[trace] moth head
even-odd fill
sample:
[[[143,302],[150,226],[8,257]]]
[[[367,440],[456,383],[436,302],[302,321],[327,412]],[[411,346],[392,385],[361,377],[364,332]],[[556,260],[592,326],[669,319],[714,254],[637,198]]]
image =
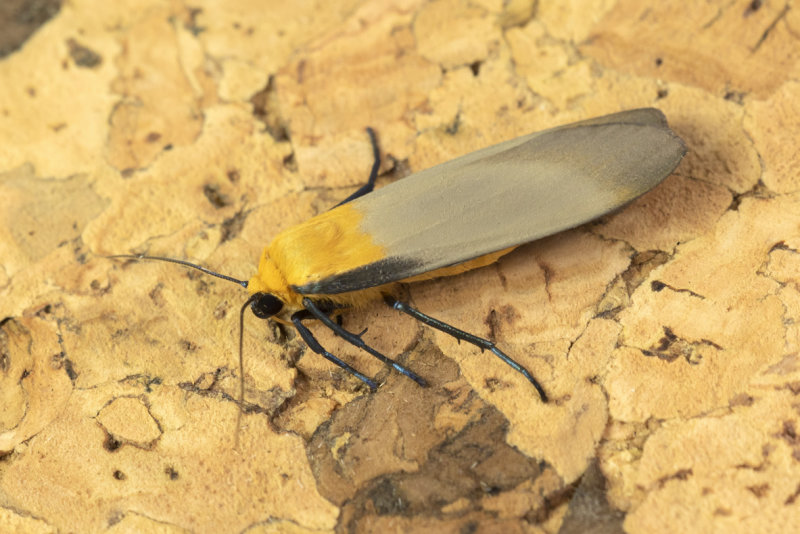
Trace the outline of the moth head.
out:
[[[264,292],[253,293],[249,300],[251,310],[255,316],[261,319],[269,319],[281,311],[284,305],[283,301],[273,294]]]

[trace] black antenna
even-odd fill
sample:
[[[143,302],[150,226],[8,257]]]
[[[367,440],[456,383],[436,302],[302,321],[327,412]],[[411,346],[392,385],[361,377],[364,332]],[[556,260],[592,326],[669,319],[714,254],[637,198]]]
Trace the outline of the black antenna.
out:
[[[248,282],[226,275],[216,272],[196,264],[183,260],[165,257],[155,256],[122,254],[118,255],[105,256],[111,258],[122,258],[140,260],[154,260],[168,262],[178,264],[198,270],[206,274],[226,280],[237,284],[245,288],[248,288]]]
[[[239,323],[239,334],[238,357],[239,372],[240,376],[239,385],[239,408],[237,415],[235,439],[235,443],[234,447],[238,450],[239,442],[239,434],[241,427],[242,415],[245,410],[245,386],[244,371],[243,348],[244,317],[247,308],[257,299],[262,295],[257,293],[250,296],[242,306],[240,310]]]
[[[239,432],[241,425],[241,420],[242,412],[245,408],[244,397],[244,387],[243,336],[245,311],[260,294],[255,294],[250,296],[242,307],[240,312],[239,325],[239,347],[238,362],[240,378],[239,391],[239,410],[237,416],[235,440],[235,448],[238,449],[239,441]],[[233,277],[216,272],[201,266],[187,261],[173,258],[156,256],[120,254],[107,256],[109,258],[119,258],[139,260],[149,260],[162,261],[181,265],[195,269],[212,276],[235,283],[245,288],[249,287],[247,281],[237,279]]]

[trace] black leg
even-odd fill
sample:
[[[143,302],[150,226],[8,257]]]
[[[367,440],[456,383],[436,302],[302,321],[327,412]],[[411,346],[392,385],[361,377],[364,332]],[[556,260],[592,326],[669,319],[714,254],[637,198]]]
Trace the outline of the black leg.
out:
[[[291,315],[291,319],[295,327],[305,342],[311,350],[327,359],[351,374],[366,384],[373,390],[377,389],[377,384],[369,378],[359,372],[345,362],[335,356],[324,349],[315,338],[312,333],[302,322],[304,319],[315,318],[304,309]]]
[[[351,344],[367,352],[393,368],[400,373],[410,378],[416,382],[421,386],[426,387],[428,383],[423,379],[408,369],[374,349],[365,343],[361,338],[365,331],[357,335],[346,330],[335,322],[308,297],[303,299],[303,304],[308,312],[330,329],[337,335]]]
[[[465,341],[474,345],[483,350],[489,350],[510,366],[529,380],[538,392],[543,402],[547,402],[548,398],[543,388],[527,369],[522,366],[497,348],[494,343],[486,339],[475,336],[429,316],[413,308],[407,304],[399,301],[387,295],[383,297],[386,304],[399,311],[407,314],[425,324],[452,336],[457,339]]]
[[[370,138],[371,145],[373,150],[373,164],[367,183],[334,207],[337,207],[369,193],[373,191],[378,172],[380,165],[380,154],[375,133],[372,128],[368,127],[366,130]]]

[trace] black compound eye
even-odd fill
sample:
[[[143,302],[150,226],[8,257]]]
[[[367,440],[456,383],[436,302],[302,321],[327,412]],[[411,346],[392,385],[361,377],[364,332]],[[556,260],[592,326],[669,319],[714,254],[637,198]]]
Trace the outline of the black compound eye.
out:
[[[255,295],[255,299],[251,302],[251,309],[255,316],[259,318],[266,319],[271,317],[278,313],[282,309],[283,305],[282,301],[272,294],[266,293],[260,293]]]

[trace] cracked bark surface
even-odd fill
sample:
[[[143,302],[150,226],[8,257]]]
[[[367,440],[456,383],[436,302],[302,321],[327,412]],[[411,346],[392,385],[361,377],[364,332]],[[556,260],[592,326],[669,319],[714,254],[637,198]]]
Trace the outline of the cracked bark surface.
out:
[[[685,13],[685,3],[668,2],[646,9],[633,0],[547,3],[448,0],[380,2],[148,2],[97,4],[83,0],[16,18],[0,51],[0,296],[0,526],[23,531],[427,531],[571,532],[602,524],[602,532],[788,532],[800,519],[800,439],[797,434],[800,385],[800,110],[800,12],[787,3],[710,2]],[[293,330],[245,318],[245,408],[238,432],[237,334],[242,288],[173,265],[109,260],[107,254],[144,252],[187,259],[239,278],[248,278],[271,236],[336,204],[364,181],[372,161],[365,126],[376,128],[384,155],[379,185],[514,135],[641,105],[661,108],[690,151],[672,177],[625,209],[594,223],[523,246],[491,266],[451,278],[409,285],[407,295],[418,309],[491,340],[537,375],[553,400],[544,406],[525,379],[488,354],[432,331],[378,304],[343,314],[344,326],[406,365],[432,384],[424,390],[322,330],[314,330],[324,347],[384,383],[375,394],[306,349]]]

